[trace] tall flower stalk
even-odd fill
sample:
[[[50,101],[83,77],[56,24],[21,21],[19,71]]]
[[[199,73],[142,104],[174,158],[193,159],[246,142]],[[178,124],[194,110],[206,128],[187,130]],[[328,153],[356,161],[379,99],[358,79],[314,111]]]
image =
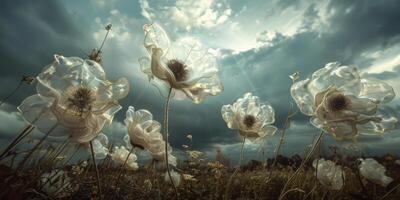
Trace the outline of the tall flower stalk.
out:
[[[237,130],[239,135],[243,137],[243,141],[241,149],[241,153],[238,167],[229,179],[225,193],[224,199],[229,199],[229,194],[232,178],[237,174],[243,159],[243,151],[246,138],[253,142],[259,141],[265,139],[266,137],[274,135],[277,130],[277,128],[271,124],[273,124],[275,120],[275,113],[272,107],[269,103],[265,102],[261,102],[257,96],[254,96],[250,93],[246,93],[243,97],[238,99],[231,105],[224,105],[221,109],[221,114],[229,129]]]
[[[157,88],[163,96],[167,96],[164,114],[164,128],[165,152],[168,152],[168,111],[171,98],[184,99],[186,98],[197,104],[201,103],[206,96],[212,95],[216,95],[222,91],[222,86],[217,76],[218,70],[216,59],[208,50],[203,48],[201,44],[197,39],[190,37],[179,38],[177,41],[171,42],[165,31],[158,25],[153,23],[144,25],[144,34],[145,32],[144,46],[148,52],[150,57],[143,57],[139,59],[140,67],[141,71],[145,73],[149,79]],[[177,196],[177,190],[171,176],[171,172],[168,163],[168,153],[165,153],[166,167],[169,178],[174,187]],[[164,91],[168,91],[167,95],[165,95]]]

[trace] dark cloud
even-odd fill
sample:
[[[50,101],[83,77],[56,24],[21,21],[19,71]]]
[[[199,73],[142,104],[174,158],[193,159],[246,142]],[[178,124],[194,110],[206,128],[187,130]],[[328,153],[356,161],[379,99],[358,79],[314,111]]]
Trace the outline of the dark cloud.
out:
[[[170,112],[170,121],[169,126],[171,143],[176,149],[187,143],[186,134],[192,134],[194,139],[193,147],[196,149],[212,151],[216,145],[227,146],[237,144],[240,140],[236,132],[227,128],[221,116],[220,110],[222,105],[230,104],[247,92],[252,92],[272,104],[276,112],[276,126],[281,127],[289,107],[291,99],[289,92],[291,81],[287,76],[300,70],[302,79],[328,62],[339,61],[346,65],[362,63],[366,65],[369,61],[362,60],[360,55],[368,50],[385,48],[394,45],[398,45],[400,33],[400,2],[395,0],[389,1],[356,1],[334,0],[328,6],[328,15],[324,24],[318,20],[322,13],[312,3],[304,13],[303,24],[297,33],[292,36],[287,36],[277,33],[273,40],[259,40],[269,45],[237,54],[232,54],[220,61],[221,70],[220,74],[225,90],[216,97],[208,97],[203,104],[196,105],[188,101],[172,101]],[[1,78],[0,84],[16,84],[22,74],[37,74],[42,67],[52,61],[52,54],[59,53],[66,55],[82,55],[79,48],[88,49],[95,46],[86,29],[95,29],[91,25],[75,18],[57,1],[22,1],[18,3],[14,1],[5,1],[0,9],[0,28],[7,31],[0,32],[2,38],[0,42]],[[137,109],[147,109],[153,113],[155,119],[162,122],[164,100],[153,86],[138,77],[142,76],[136,61],[140,55],[146,55],[141,47],[143,36],[140,28],[142,21],[128,22],[132,36],[132,51],[121,51],[127,49],[120,46],[124,43],[111,38],[104,50],[104,67],[112,80],[124,75],[130,77],[132,89],[128,97],[120,102],[124,107],[117,115],[115,124],[104,131],[111,137],[121,140],[125,131],[122,123],[127,105],[132,105]],[[312,140],[318,130],[310,125],[304,115],[297,113],[294,124],[288,133],[288,139],[283,152],[289,154],[303,150]],[[35,92],[31,87],[8,101],[13,104],[17,104],[30,93]],[[297,7],[300,1],[281,0],[277,3],[283,8]],[[226,149],[230,155],[237,154],[239,150],[234,147]],[[380,74],[381,78],[393,77],[397,74]],[[7,88],[0,91],[3,97],[11,88]],[[279,136],[275,136],[269,143],[276,144]]]
[[[13,89],[13,86],[17,84],[23,75],[36,75],[46,65],[53,61],[53,55],[56,53],[68,56],[84,56],[81,49],[87,49],[93,47],[93,42],[87,29],[89,25],[84,23],[84,20],[79,20],[69,13],[59,1],[52,1],[40,0],[36,1],[10,0],[2,1],[2,5],[0,9],[0,37],[2,38],[0,42],[0,67],[1,85],[10,85],[0,91],[0,96],[3,97]],[[19,92],[7,102],[16,105],[29,93],[33,93],[33,88],[24,87],[24,92]]]

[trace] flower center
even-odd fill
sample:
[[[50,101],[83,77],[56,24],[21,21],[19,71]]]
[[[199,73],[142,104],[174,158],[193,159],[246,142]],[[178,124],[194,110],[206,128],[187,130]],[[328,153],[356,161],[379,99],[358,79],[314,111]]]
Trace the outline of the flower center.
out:
[[[254,116],[250,115],[246,115],[243,121],[244,124],[249,128],[250,128],[255,124],[256,120]]]
[[[81,117],[84,112],[91,111],[93,103],[94,103],[95,99],[95,95],[92,90],[84,86],[80,86],[72,90],[71,94],[67,99],[67,103],[68,107],[73,109],[78,112]]]
[[[342,94],[336,94],[331,97],[327,99],[327,101],[328,109],[333,112],[336,112],[341,111],[347,108],[349,103],[347,98]]]
[[[176,59],[172,59],[167,62],[167,67],[171,70],[174,75],[176,80],[178,81],[182,81],[186,80],[188,72],[187,71],[187,66],[182,62]]]

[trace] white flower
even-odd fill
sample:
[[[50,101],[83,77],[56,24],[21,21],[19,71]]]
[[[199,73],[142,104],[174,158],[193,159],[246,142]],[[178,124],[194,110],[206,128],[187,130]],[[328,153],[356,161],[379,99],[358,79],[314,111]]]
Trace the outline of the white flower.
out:
[[[375,160],[371,158],[366,158],[368,159],[359,159],[361,162],[359,166],[359,171],[362,176],[372,182],[380,185],[384,187],[385,187],[394,180],[392,178],[385,175],[386,169],[383,165],[380,164]]]
[[[149,111],[145,110],[139,110],[135,111],[134,107],[130,106],[126,113],[125,123],[127,127],[128,135],[124,136],[124,141],[129,145],[143,149],[148,150],[154,159],[158,161],[165,161],[165,142],[160,132],[161,127],[160,123],[154,120],[152,115]],[[177,162],[176,157],[172,155],[172,149],[169,145],[168,150],[168,160],[169,164],[176,166]]]
[[[180,174],[177,172],[173,170],[171,170],[171,177],[173,182],[175,186],[179,186],[179,185],[181,181],[181,174]],[[169,177],[168,172],[166,172],[164,176],[164,180],[168,183],[172,182],[171,181]]]
[[[171,44],[168,36],[164,30],[157,24],[146,24],[144,27],[145,36],[144,45],[151,58],[144,57],[139,59],[140,67],[143,72],[148,75],[149,80],[160,81],[166,84],[168,88],[172,87],[175,93],[175,97],[180,98],[186,97],[190,99],[195,103],[201,103],[204,98],[209,95],[216,95],[223,90],[222,86],[217,75],[218,71],[216,58],[207,50],[203,48],[200,42],[193,38],[186,37],[179,39]]]
[[[344,183],[344,173],[341,167],[337,165],[333,162],[329,160],[321,159],[317,160],[314,160],[313,165],[313,166],[317,171],[317,178],[321,184],[332,190],[339,190],[343,187]]]
[[[65,171],[59,170],[54,170],[50,172],[42,174],[40,178],[41,185],[43,185],[42,190],[44,192],[48,195],[54,198],[65,198],[76,192],[78,189],[78,185],[72,182],[71,178],[69,177]]]
[[[222,116],[227,125],[229,129],[238,130],[240,135],[253,141],[257,139],[262,138],[266,136],[270,136],[274,135],[277,130],[277,128],[271,124],[275,122],[274,111],[271,105],[267,103],[261,103],[258,97],[254,96],[250,93],[246,93],[243,97],[238,99],[233,105],[224,105],[221,110]]]
[[[118,146],[114,147],[113,153],[111,155],[112,160],[118,164],[120,165],[124,165],[125,162],[125,167],[132,170],[137,170],[139,167],[137,162],[137,157],[134,152],[131,152],[131,153],[123,146],[119,147]],[[129,154],[129,159],[128,157]]]
[[[107,146],[109,142],[108,138],[105,134],[101,133],[98,136],[92,140],[94,154],[96,159],[102,159],[106,158],[109,153]]]
[[[26,98],[18,108],[25,120],[34,125],[42,132],[47,132],[57,124],[56,128],[52,131],[51,136],[69,136],[71,141],[81,143],[89,142],[98,135],[106,123],[111,123],[115,113],[121,109],[117,101],[127,95],[129,90],[129,85],[127,80],[123,77],[114,83],[108,81],[102,68],[98,63],[90,60],[86,60],[76,57],[64,57],[59,55],[55,55],[55,61],[46,67],[37,77],[37,94]]]
[[[378,112],[379,106],[384,103],[390,102],[395,96],[393,88],[389,85],[381,81],[368,78],[363,78],[355,67],[343,66],[336,62],[326,64],[324,67],[314,72],[310,78],[300,81],[294,83],[291,88],[291,94],[302,113],[311,117],[311,123],[315,126],[331,134],[337,139],[353,139],[360,134],[374,134],[372,135],[382,134],[386,131],[395,128],[397,121],[396,117],[386,116]]]

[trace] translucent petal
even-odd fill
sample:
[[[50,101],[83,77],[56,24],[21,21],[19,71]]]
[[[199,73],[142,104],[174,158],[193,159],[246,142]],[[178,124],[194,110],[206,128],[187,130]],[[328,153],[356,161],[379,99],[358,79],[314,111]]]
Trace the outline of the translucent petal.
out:
[[[137,161],[137,157],[134,152],[131,152],[124,147],[125,146],[119,146],[121,147],[115,146],[113,152],[111,155],[112,160],[119,165],[124,165],[125,161],[126,161],[125,167],[129,169],[134,170],[138,169],[138,165],[136,161]]]
[[[311,79],[306,79],[306,80],[295,82],[291,87],[291,95],[297,105],[302,113],[306,115],[311,116],[314,114],[314,95],[311,94],[308,90],[307,86],[310,80]]]
[[[167,50],[170,46],[170,42],[169,38],[167,34],[162,27],[155,23],[151,23],[153,24],[147,24],[143,26],[144,32],[145,34],[144,45],[148,50],[151,55],[151,47],[155,47],[160,48],[164,50]]]
[[[393,88],[388,84],[382,81],[370,78],[366,79],[361,79],[362,86],[359,95],[361,97],[365,97],[371,99],[380,103],[387,103],[393,100],[395,96],[395,94]]]
[[[259,138],[263,138],[267,136],[270,137],[268,136],[273,136],[276,132],[278,130],[277,127],[270,125],[265,125],[265,127],[264,125],[259,133]]]
[[[45,97],[52,97],[58,99],[58,105],[67,108],[68,106],[68,100],[71,96],[71,91],[79,86],[87,88],[91,91],[95,98],[95,102],[91,104],[91,110],[94,112],[105,109],[110,103],[125,97],[129,91],[129,84],[126,78],[120,78],[117,82],[113,83],[109,81],[105,78],[105,74],[101,66],[97,63],[90,60],[86,60],[76,57],[64,57],[59,55],[55,55],[55,60],[51,65],[46,66],[38,76],[37,93]]]
[[[367,98],[357,98],[357,97],[352,95],[348,95],[347,98],[349,98],[351,103],[350,104],[348,109],[354,112],[361,113],[359,114],[371,115],[375,114],[377,110],[377,104],[373,101]]]
[[[328,188],[332,190],[339,190],[343,187],[344,183],[343,181],[344,179],[344,173],[340,166],[338,166],[333,162],[329,160],[321,159],[317,160],[313,160],[313,167],[317,169],[317,178],[320,183]]]
[[[232,129],[236,129],[238,128],[237,121],[235,119],[235,114],[233,110],[231,105],[224,105],[223,107],[222,105],[221,111],[222,117],[226,123],[228,127],[228,128]]]
[[[92,140],[94,154],[96,159],[102,159],[106,158],[109,152],[107,147],[108,143],[108,139],[107,136],[101,133],[96,138]]]
[[[149,80],[153,79],[153,76],[151,68],[151,62],[149,58],[147,57],[142,57],[138,59],[139,64],[140,66],[140,70],[147,75],[148,75],[149,79]]]

